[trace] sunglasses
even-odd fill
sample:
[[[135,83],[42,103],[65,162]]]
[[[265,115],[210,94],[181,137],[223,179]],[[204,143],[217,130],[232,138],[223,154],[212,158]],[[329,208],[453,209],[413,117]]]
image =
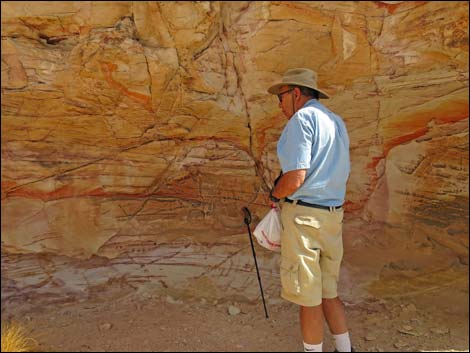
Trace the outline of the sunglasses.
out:
[[[290,88],[292,89],[289,89],[283,92],[280,92],[278,95],[277,93],[278,100],[279,98],[279,103],[282,103],[283,95],[290,92],[294,90],[294,88]]]

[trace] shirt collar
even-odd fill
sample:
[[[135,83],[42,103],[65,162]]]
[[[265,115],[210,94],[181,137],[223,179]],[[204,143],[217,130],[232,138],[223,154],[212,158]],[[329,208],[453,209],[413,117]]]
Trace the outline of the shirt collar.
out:
[[[313,106],[318,106],[316,105],[320,104],[317,99],[313,98],[309,100],[304,104],[303,108],[304,107]]]

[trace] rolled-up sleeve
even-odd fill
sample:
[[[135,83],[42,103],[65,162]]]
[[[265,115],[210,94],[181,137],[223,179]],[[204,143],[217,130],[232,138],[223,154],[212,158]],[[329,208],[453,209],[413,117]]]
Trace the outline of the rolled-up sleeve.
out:
[[[282,134],[277,147],[278,156],[282,170],[285,173],[293,170],[304,169],[309,169],[311,164],[311,158],[312,144],[314,136],[314,127],[307,119],[309,117],[297,112],[290,120],[286,126]]]

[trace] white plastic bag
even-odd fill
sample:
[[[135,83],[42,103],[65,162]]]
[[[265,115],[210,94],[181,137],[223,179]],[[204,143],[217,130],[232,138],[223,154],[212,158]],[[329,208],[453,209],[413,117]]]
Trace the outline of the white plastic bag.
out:
[[[278,207],[273,207],[259,223],[256,227],[253,233],[255,236],[259,244],[269,250],[276,251],[280,252],[281,246],[281,230],[280,211]]]

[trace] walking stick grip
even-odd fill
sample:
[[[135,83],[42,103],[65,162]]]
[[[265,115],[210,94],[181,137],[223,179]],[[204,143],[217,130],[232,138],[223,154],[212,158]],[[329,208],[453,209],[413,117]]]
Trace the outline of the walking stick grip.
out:
[[[243,207],[242,210],[244,213],[245,218],[244,216],[244,218],[245,224],[249,225],[250,224],[252,219],[251,218],[251,214],[247,207]]]

